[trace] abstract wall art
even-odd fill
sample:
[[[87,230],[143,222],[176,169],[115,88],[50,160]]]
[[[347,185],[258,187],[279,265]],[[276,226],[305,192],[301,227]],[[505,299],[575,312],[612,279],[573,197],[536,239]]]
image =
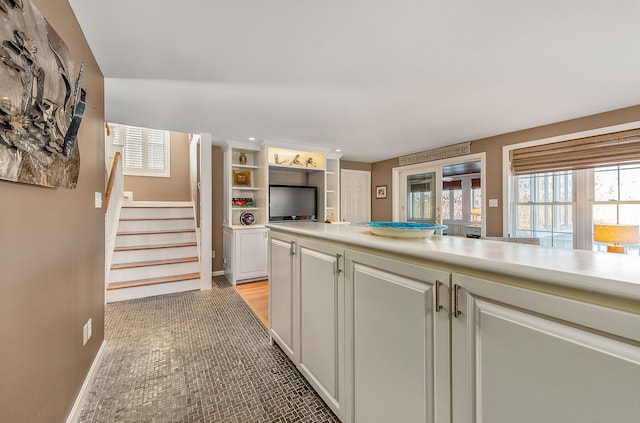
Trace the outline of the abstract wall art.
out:
[[[66,44],[40,13],[30,0],[0,0],[0,179],[15,182],[53,187],[76,188],[80,167],[80,155],[76,139],[81,120],[84,113],[86,92],[80,87],[83,65],[76,69]]]

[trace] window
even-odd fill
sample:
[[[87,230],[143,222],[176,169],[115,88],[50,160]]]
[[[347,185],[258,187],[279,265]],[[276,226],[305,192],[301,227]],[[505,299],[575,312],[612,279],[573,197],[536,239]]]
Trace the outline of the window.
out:
[[[514,189],[513,198],[514,198],[512,214],[513,218],[512,226],[514,237],[531,237],[540,239],[540,245],[548,247],[574,248],[573,231],[574,211],[575,205],[573,174],[572,170],[563,172],[553,172],[516,176],[512,182]]]
[[[112,125],[113,137],[113,144],[118,145],[123,145],[122,150],[124,169],[124,175],[140,176],[170,177],[170,138],[169,131],[128,126],[124,125]]]
[[[432,173],[413,174],[407,178],[408,199],[407,210],[407,221],[430,222],[435,222],[435,214],[434,181],[435,175]]]
[[[640,225],[640,165],[628,165],[597,168],[593,172],[592,197],[591,206],[593,224],[611,224]],[[626,254],[639,255],[640,251],[640,245],[634,245],[625,247]],[[592,241],[592,251],[606,251],[606,245]]]
[[[580,170],[522,175],[512,177],[512,203],[510,225],[510,233],[517,237],[538,237],[541,245],[549,247],[589,249],[596,251],[606,251],[607,245],[593,241],[593,224],[617,224],[640,225],[640,165],[602,167]],[[640,245],[627,245],[625,249],[626,254],[640,255]],[[575,194],[580,192],[587,193],[582,196]]]

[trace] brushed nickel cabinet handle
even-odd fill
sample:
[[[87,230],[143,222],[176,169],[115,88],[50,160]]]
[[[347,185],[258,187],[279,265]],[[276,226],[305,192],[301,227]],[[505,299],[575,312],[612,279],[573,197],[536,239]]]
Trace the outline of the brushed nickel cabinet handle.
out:
[[[291,241],[290,244],[290,254],[292,257],[295,253],[295,241]]]
[[[336,255],[335,268],[335,272],[336,276],[340,276],[339,275],[342,271],[340,268],[339,261],[342,256],[341,254],[337,253]]]
[[[455,318],[459,317],[462,313],[459,309],[459,291],[462,287],[460,285],[454,284],[454,312],[453,314]]]
[[[435,290],[435,311],[437,312],[441,311],[443,307],[440,303],[440,287],[444,284],[440,281],[436,279]]]

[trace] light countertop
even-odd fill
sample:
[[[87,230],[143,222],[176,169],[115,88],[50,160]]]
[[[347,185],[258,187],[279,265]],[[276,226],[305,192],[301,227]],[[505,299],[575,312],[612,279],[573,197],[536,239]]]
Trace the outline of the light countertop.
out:
[[[597,253],[579,250],[555,249],[537,246],[450,236],[433,236],[429,238],[409,239],[386,238],[370,234],[368,227],[306,222],[270,223],[265,226],[270,229],[369,249],[473,269],[533,280],[556,285],[640,301],[640,257],[606,253]]]

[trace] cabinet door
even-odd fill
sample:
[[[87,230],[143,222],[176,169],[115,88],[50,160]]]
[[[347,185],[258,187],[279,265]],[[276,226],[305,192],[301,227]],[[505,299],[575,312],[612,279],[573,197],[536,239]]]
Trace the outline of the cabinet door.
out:
[[[344,251],[331,245],[300,239],[299,244],[299,276],[300,292],[299,297],[300,341],[298,368],[338,417],[342,419],[344,390],[344,353],[343,349],[344,311],[343,291],[344,287]]]
[[[449,273],[357,252],[347,251],[346,302],[345,318],[346,322],[347,368],[352,369],[347,375],[347,386],[352,396],[346,422],[370,423],[381,422],[450,422],[449,331]]]
[[[295,238],[287,235],[270,232],[270,261],[269,284],[269,315],[270,335],[280,346],[287,355],[293,360],[294,343],[293,324],[293,306],[294,276]]]
[[[255,279],[268,276],[268,266],[267,262],[268,252],[267,228],[257,228],[255,229],[244,229],[234,230],[235,246],[235,258],[234,280],[240,280]]]
[[[574,423],[595,422],[638,423],[640,414],[640,315],[633,314],[525,289],[454,274],[454,299],[459,312],[452,320],[453,395],[453,423],[530,423],[551,422]]]

